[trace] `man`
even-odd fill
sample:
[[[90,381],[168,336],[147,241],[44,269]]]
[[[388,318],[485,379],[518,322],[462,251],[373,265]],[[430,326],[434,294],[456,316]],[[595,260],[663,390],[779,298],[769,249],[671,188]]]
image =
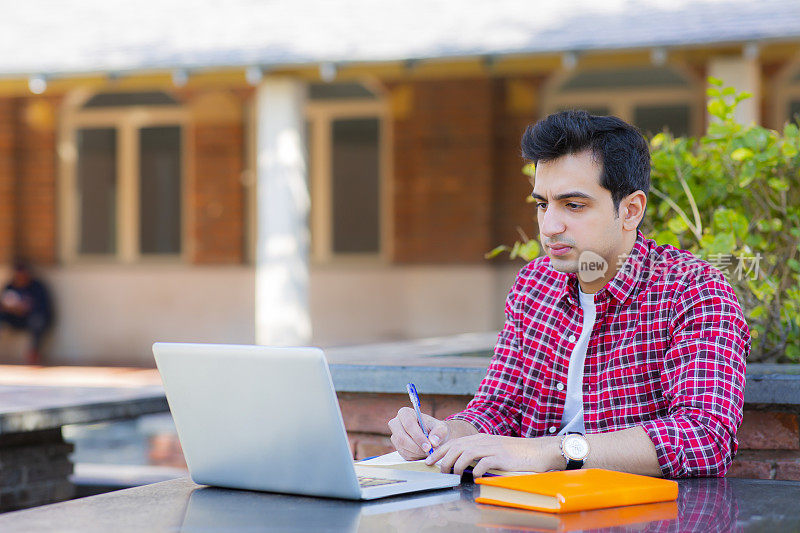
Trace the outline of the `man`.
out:
[[[0,295],[0,326],[7,325],[15,329],[28,331],[32,337],[32,345],[26,356],[26,363],[36,365],[41,363],[40,351],[42,338],[52,321],[52,309],[50,295],[43,283],[33,277],[30,267],[25,262],[17,261],[14,266],[13,277]]]
[[[546,254],[522,267],[505,303],[506,319],[486,375],[467,408],[443,421],[423,414],[430,438],[425,438],[412,409],[403,407],[389,423],[393,444],[406,460],[425,458],[430,465],[441,459],[441,470],[460,473],[475,460],[474,477],[492,468],[537,472],[592,467],[663,477],[724,476],[737,449],[736,431],[742,420],[745,361],[750,349],[750,334],[734,292],[719,271],[687,252],[646,239],[639,230],[649,192],[650,158],[647,143],[635,128],[614,117],[592,116],[582,111],[563,111],[549,116],[526,130],[522,140],[522,155],[536,164],[532,195],[536,201],[540,239]]]

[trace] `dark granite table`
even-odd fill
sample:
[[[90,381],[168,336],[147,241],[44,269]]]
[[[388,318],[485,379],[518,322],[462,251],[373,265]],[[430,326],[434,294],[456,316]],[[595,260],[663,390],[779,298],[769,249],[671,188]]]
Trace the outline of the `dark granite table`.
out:
[[[513,531],[596,529],[620,531],[695,531],[709,532],[750,531],[800,531],[800,482],[716,478],[680,480],[679,499],[675,502],[557,515],[475,504],[476,485],[466,481],[458,488],[390,498],[365,503],[203,487],[184,478],[0,515],[0,532],[60,531],[64,532],[125,531],[178,531],[227,532],[271,530],[348,532],[361,531]]]

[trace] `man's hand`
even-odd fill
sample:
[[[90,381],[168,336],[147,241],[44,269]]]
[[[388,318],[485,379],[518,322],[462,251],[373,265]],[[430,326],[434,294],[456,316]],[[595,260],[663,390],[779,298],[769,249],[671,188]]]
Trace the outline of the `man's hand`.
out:
[[[407,460],[417,460],[428,456],[428,449],[438,446],[446,442],[450,436],[449,426],[444,422],[426,414],[422,414],[423,421],[429,433],[429,438],[425,437],[417,419],[415,410],[408,407],[403,407],[398,412],[397,416],[389,421],[388,425],[392,432],[391,441],[402,457]]]
[[[478,461],[473,470],[473,477],[481,477],[490,469],[498,469],[508,471],[520,471],[543,472],[556,469],[564,469],[564,459],[560,454],[559,437],[522,438],[482,434],[474,435],[451,440],[438,447],[426,460],[426,464],[432,465],[441,459],[440,467],[443,473],[461,474],[474,460]]]

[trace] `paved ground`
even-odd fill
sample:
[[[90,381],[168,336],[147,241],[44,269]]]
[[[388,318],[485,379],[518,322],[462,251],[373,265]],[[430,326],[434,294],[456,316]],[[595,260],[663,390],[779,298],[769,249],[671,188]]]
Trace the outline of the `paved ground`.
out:
[[[44,366],[10,365],[5,364],[0,366],[0,384],[30,385],[41,386],[126,387],[136,387],[162,384],[157,369],[149,369],[114,367]]]

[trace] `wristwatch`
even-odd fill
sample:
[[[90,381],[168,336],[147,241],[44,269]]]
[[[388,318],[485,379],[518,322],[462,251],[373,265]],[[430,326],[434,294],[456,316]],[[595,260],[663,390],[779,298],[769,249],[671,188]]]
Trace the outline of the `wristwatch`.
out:
[[[584,435],[578,432],[570,432],[562,437],[560,447],[562,456],[567,460],[566,470],[581,469],[589,453],[589,444]]]

